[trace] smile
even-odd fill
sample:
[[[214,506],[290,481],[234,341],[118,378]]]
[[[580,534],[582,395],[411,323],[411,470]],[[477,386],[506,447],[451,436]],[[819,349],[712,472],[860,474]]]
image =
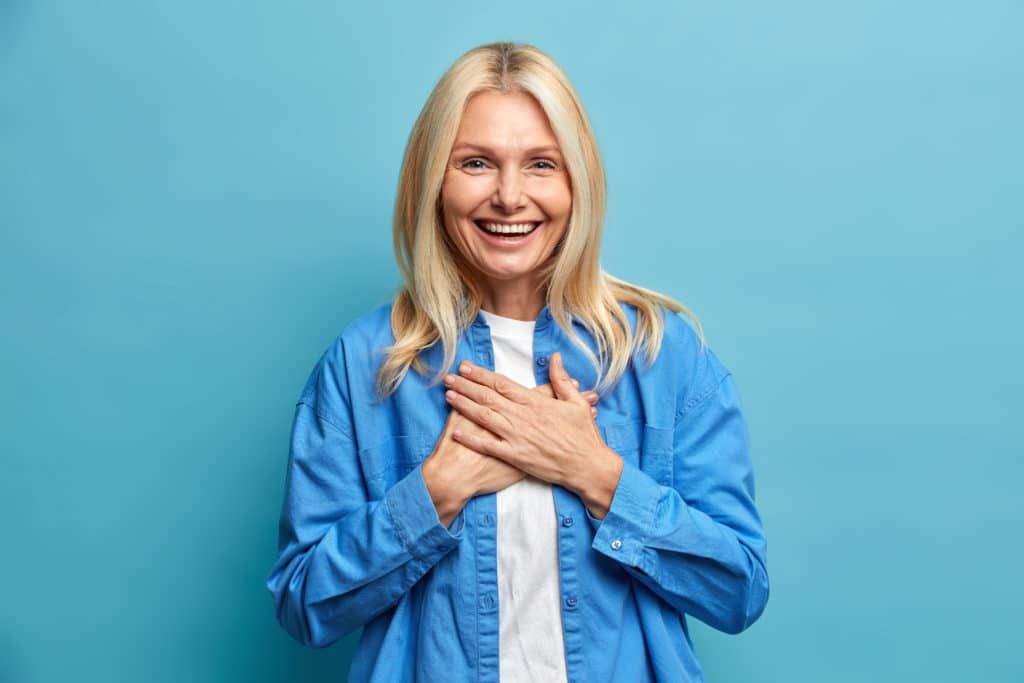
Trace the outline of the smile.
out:
[[[487,221],[475,220],[474,222],[478,228],[491,235],[517,237],[521,237],[532,233],[540,224],[540,222],[508,223],[499,223]]]

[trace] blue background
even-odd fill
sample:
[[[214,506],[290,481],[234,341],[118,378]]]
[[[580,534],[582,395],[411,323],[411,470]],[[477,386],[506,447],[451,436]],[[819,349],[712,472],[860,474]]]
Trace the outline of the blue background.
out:
[[[1021,256],[1024,251],[1024,8],[1019,2],[661,3],[627,7],[563,2],[385,4],[1,0],[0,5],[0,243],[1,586],[0,677],[1,681],[343,681],[355,635],[326,650],[303,650],[277,626],[264,581],[273,561],[293,405],[317,357],[349,321],[390,298],[398,281],[390,240],[390,218],[401,155],[412,123],[437,78],[465,49],[501,38],[533,42],[561,62],[588,107],[607,165],[611,195],[602,258],[608,272],[676,297],[692,307],[743,393],[754,445],[757,496],[769,541],[770,602],[759,623],[732,637],[693,622],[696,645],[710,682],[1024,681],[1018,616],[1024,606],[1021,539]]]

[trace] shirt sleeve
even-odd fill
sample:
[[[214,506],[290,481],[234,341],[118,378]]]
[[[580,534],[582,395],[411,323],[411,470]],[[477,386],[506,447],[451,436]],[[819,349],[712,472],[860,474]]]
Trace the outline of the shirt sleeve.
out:
[[[292,426],[284,496],[279,525],[278,556],[265,585],[274,598],[277,620],[292,637],[304,645],[323,648],[360,627],[393,605],[448,552],[461,541],[464,519],[461,511],[448,528],[442,525],[425,484],[420,464],[390,488],[381,500],[370,500],[365,486],[349,424],[345,400],[335,375],[339,368],[321,363],[319,376],[312,376],[303,399],[297,405]]]
[[[585,512],[595,532],[592,549],[620,563],[624,570],[680,612],[693,615],[715,629],[732,634],[742,632],[761,616],[768,600],[769,584],[766,568],[766,540],[754,499],[754,480],[747,429],[733,377],[718,365],[711,350],[707,361],[717,368],[714,382],[697,403],[677,415],[673,439],[674,487],[664,486],[631,463],[626,462],[606,516],[600,520]]]

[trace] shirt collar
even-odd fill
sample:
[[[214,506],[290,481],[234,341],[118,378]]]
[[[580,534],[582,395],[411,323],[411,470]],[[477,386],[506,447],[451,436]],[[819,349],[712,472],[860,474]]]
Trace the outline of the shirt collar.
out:
[[[549,305],[545,304],[539,313],[536,322],[536,328],[544,328],[553,320]],[[488,327],[485,319],[482,313],[478,309],[476,317],[472,323],[472,327],[479,328]]]

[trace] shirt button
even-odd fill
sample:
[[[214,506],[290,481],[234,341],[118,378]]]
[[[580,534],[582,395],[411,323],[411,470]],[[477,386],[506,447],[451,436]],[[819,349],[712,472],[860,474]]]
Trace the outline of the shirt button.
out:
[[[482,607],[490,609],[493,605],[493,597],[489,594],[485,594],[481,601]]]
[[[574,522],[573,518],[568,516],[564,517],[563,516],[562,525],[565,527],[569,527],[573,526]]]
[[[565,603],[568,607],[573,608],[577,605],[577,598],[574,596],[570,596],[566,598]]]
[[[536,363],[539,367],[543,367],[542,368],[547,366],[548,361],[547,357],[541,356],[536,359]]]
[[[622,547],[622,543],[620,539],[614,539],[610,544],[612,549],[614,550],[618,550]]]

